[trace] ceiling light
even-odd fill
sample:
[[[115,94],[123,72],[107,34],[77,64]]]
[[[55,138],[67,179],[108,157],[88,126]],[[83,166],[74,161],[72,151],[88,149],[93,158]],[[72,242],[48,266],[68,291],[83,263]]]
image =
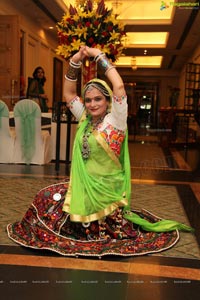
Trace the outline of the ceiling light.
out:
[[[136,48],[140,47],[149,48],[165,48],[166,46],[169,34],[168,32],[127,32],[126,34],[126,38],[125,43],[126,41],[126,47]]]
[[[142,55],[144,56],[120,56],[115,63],[116,66],[119,67],[131,67],[135,64],[137,67],[137,69],[140,68],[160,68],[161,66],[162,61],[163,57],[161,56],[151,56],[145,55],[147,56]],[[135,59],[135,63],[134,62]]]

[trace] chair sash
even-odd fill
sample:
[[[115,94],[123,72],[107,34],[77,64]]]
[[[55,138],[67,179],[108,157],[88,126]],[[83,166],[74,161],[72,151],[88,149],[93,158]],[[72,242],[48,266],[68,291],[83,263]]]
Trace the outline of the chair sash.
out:
[[[7,117],[8,119],[9,115],[9,111],[7,105],[1,100],[0,99],[0,127],[1,129],[2,119],[1,118],[3,117]]]
[[[16,118],[20,118],[20,125],[21,147],[22,153],[24,160],[25,158],[26,163],[30,163],[35,151],[35,119],[39,117],[39,121],[41,117],[41,111],[39,105],[32,101],[28,99],[24,99],[17,103],[14,109],[14,117]]]

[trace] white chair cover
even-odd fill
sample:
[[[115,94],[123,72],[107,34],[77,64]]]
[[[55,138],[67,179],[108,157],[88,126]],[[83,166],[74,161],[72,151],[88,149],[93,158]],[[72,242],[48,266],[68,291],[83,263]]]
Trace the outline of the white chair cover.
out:
[[[41,111],[39,105],[33,101],[29,99],[25,99],[18,102],[17,103],[14,108],[15,130],[16,135],[15,140],[14,148],[13,161],[15,163],[36,164],[41,165],[48,163],[52,160],[52,156],[51,137],[49,131],[45,131],[41,130]]]
[[[9,110],[6,104],[1,99],[0,102],[0,163],[11,163],[14,146],[14,138],[11,134],[11,132],[9,126]]]

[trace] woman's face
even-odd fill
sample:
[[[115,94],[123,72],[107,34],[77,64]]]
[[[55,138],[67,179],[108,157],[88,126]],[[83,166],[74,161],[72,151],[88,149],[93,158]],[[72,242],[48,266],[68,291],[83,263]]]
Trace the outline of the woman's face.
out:
[[[107,110],[108,104],[109,104],[104,95],[97,89],[92,87],[87,90],[85,94],[85,106],[87,111],[91,116],[93,121],[97,120],[105,115]]]
[[[43,78],[44,77],[44,73],[43,69],[38,69],[37,72],[37,78]]]

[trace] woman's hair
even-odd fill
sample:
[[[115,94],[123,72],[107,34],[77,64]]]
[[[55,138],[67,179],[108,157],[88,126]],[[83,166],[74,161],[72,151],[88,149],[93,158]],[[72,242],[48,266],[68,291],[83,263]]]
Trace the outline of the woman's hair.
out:
[[[40,80],[40,81],[43,86],[46,81],[45,73],[43,68],[40,66],[39,66],[36,68],[35,69],[32,75],[35,79],[38,79],[37,74],[39,70],[42,70],[43,74],[43,78],[41,79]]]
[[[97,78],[93,78],[95,79],[90,80],[85,86],[83,90],[82,96],[85,101],[85,93],[91,88],[95,88],[99,90],[106,98],[107,101],[110,102],[111,102],[112,98],[112,91],[106,82]]]

